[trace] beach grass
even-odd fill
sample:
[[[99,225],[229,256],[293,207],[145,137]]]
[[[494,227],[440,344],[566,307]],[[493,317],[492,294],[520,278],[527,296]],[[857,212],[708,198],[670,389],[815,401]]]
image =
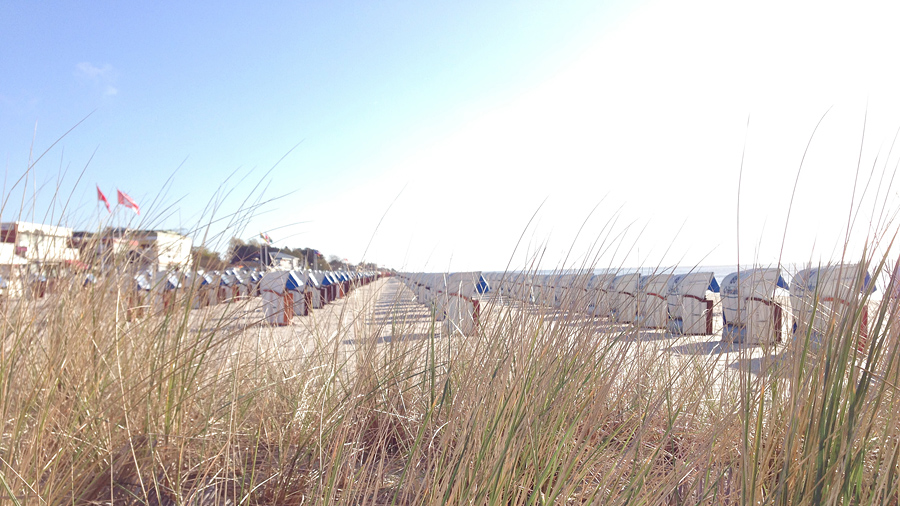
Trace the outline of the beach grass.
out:
[[[743,505],[898,504],[900,468],[900,377],[897,298],[873,299],[863,287],[864,273],[890,270],[889,250],[877,256],[872,246],[849,260],[861,266],[846,309],[830,316],[824,333],[804,326],[778,346],[742,346],[718,342],[719,336],[681,337],[587,316],[584,290],[568,290],[559,308],[491,295],[483,299],[478,332],[468,336],[452,331],[396,278],[383,278],[285,328],[266,325],[257,297],[195,309],[197,286],[186,285],[166,307],[134,293],[128,264],[105,258],[108,274],[87,285],[80,273],[60,278],[45,296],[6,297],[0,305],[0,504],[292,505],[550,504],[657,505]],[[610,227],[595,245],[598,252],[623,248]],[[602,265],[585,261],[575,268],[583,280]],[[516,275],[538,273],[539,254]],[[887,225],[871,244],[891,237]]]
[[[194,310],[189,289],[164,312],[148,307],[140,318],[128,306],[134,304],[123,284],[111,277],[85,287],[74,278],[41,298],[27,297],[4,300],[0,362],[2,503],[24,504],[896,504],[898,495],[898,348],[896,299],[871,300],[862,292],[828,334],[814,342],[810,330],[773,351],[758,369],[731,365],[717,353],[672,352],[687,341],[585,317],[575,297],[561,308],[489,300],[477,336],[447,335],[424,306],[416,306],[397,279],[384,279],[353,292],[337,315],[306,317],[303,333],[264,325],[254,299]],[[867,341],[860,349],[859,320],[863,306],[873,307]],[[398,318],[401,306],[417,308],[418,317]],[[862,259],[871,271],[883,267],[884,259]],[[731,350],[748,359],[757,346]],[[393,318],[378,318],[379,311],[392,311]]]

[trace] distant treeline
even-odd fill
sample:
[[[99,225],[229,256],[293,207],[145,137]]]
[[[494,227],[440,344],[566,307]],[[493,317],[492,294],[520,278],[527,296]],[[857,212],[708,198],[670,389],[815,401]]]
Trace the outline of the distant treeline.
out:
[[[229,248],[227,254],[229,263],[234,264],[259,264],[261,255],[266,258],[273,254],[281,253],[293,256],[298,258],[311,268],[322,269],[328,269],[329,267],[323,255],[314,248],[295,248],[283,247],[281,248],[261,243],[254,240],[246,242],[238,238],[232,238],[229,243]]]
[[[331,255],[326,259],[322,253],[313,248],[303,248],[277,247],[263,243],[254,239],[246,242],[239,238],[231,238],[227,252],[223,255],[203,247],[193,247],[193,255],[198,267],[205,270],[222,270],[231,265],[257,266],[261,264],[261,258],[268,259],[272,255],[279,253],[293,256],[300,259],[301,266],[321,270],[337,270],[341,269],[352,270],[375,270],[379,268],[377,264],[371,263],[364,263],[359,266],[347,263],[337,256]]]

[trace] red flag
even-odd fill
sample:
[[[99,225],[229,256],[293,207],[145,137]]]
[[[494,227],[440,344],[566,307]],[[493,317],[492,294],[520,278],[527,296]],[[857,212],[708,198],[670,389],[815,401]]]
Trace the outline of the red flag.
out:
[[[106,197],[99,188],[99,185],[97,185],[97,197],[99,201],[103,201],[106,207],[108,212],[111,212],[109,202]]]
[[[139,207],[130,196],[117,189],[118,197],[118,203],[132,209],[134,209],[137,214],[140,215],[140,211]]]

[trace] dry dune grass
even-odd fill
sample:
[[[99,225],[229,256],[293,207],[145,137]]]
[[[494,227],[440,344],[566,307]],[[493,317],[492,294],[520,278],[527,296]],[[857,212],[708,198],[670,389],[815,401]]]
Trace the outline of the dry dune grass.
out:
[[[11,504],[456,504],[897,504],[898,420],[895,398],[898,373],[897,306],[891,298],[877,304],[865,352],[856,352],[858,332],[852,322],[838,322],[821,347],[805,349],[803,339],[786,344],[761,366],[759,347],[688,352],[710,340],[653,336],[626,325],[614,325],[583,317],[575,308],[551,309],[487,299],[479,336],[446,335],[397,279],[383,279],[285,328],[262,325],[258,299],[191,310],[188,293],[167,311],[129,319],[120,284],[107,281],[86,288],[72,282],[41,299],[12,299],[3,308],[0,384],[2,499]],[[868,302],[862,294],[854,307]]]
[[[586,317],[576,290],[559,310],[491,297],[483,301],[479,332],[473,336],[451,335],[396,277],[377,281],[285,328],[263,325],[258,298],[192,310],[193,288],[187,288],[162,312],[150,306],[139,316],[124,277],[107,276],[85,287],[73,276],[44,297],[9,299],[0,308],[0,504],[242,505],[599,504],[609,505],[828,504],[898,504],[900,452],[898,401],[900,342],[897,299],[872,300],[860,291],[816,343],[808,329],[774,349],[717,344],[715,337],[679,338]],[[866,270],[883,273],[890,244],[889,220],[872,219],[883,225],[860,260]],[[610,225],[596,252],[628,249]],[[868,338],[859,350],[862,307],[871,308]],[[585,262],[578,270],[588,274],[600,265]]]

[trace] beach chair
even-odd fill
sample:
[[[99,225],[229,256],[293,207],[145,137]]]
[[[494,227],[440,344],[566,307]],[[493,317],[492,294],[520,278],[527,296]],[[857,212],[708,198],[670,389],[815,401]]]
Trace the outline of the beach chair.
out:
[[[587,312],[591,300],[588,291],[588,287],[593,277],[592,273],[588,271],[584,271],[566,275],[564,288],[559,292],[559,308],[568,311],[574,311],[583,314]]]
[[[448,315],[448,306],[449,302],[448,298],[446,274],[442,273],[430,273],[426,275],[426,280],[427,291],[426,298],[429,308],[433,310],[436,321],[445,321]]]
[[[811,342],[819,344],[825,336],[829,335],[848,323],[856,326],[858,334],[858,347],[861,351],[865,347],[868,335],[868,307],[860,295],[871,293],[875,288],[870,275],[861,264],[841,264],[801,270],[792,279],[790,291],[793,319],[792,332],[795,340],[803,340],[808,336]]]
[[[290,293],[293,312],[293,316],[308,316],[310,307],[307,303],[306,286],[302,273],[298,271],[287,271],[288,274],[285,280],[285,290]]]
[[[501,301],[502,301],[504,297],[508,298],[509,294],[505,290],[505,284],[506,280],[505,273],[495,272],[483,273],[482,277],[483,277],[485,284],[483,288],[484,291],[479,293],[483,296],[494,297]]]
[[[329,291],[328,287],[325,283],[331,283],[327,279],[324,272],[315,270],[317,271],[310,271],[310,276],[315,277],[315,284],[318,288],[319,292],[320,307],[321,307],[330,302],[329,295]]]
[[[610,315],[611,311],[610,285],[615,276],[614,274],[598,274],[590,278],[585,289],[587,300],[587,313],[592,316],[597,317],[606,317]]]
[[[191,298],[191,309],[199,309],[208,305],[208,294],[204,291],[211,281],[205,274],[197,272],[185,272],[182,278],[182,283],[183,289]]]
[[[480,315],[480,302],[477,298],[479,285],[482,277],[480,272],[466,272],[462,273],[453,273],[446,276],[446,315],[445,324],[448,335],[457,331],[466,336],[472,336],[477,335]]]
[[[667,297],[674,278],[672,274],[654,274],[641,276],[638,292],[638,327],[643,328],[654,329],[658,328],[665,329],[668,325],[668,306]]]
[[[176,291],[183,286],[177,274],[170,272],[156,272],[148,275],[151,284],[150,293],[150,305],[153,313],[162,313],[173,309],[176,297]]]
[[[241,269],[233,269],[231,273],[234,279],[233,292],[233,300],[243,300],[249,298],[250,292],[250,284],[248,274]]]
[[[552,276],[545,274],[537,274],[531,277],[532,292],[534,300],[534,304],[541,306],[549,306],[552,295]]]
[[[535,275],[531,272],[522,272],[518,277],[516,285],[517,299],[524,304],[536,304],[537,302],[539,291],[539,280],[536,285]]]
[[[416,292],[417,290],[417,300],[421,303],[427,305],[431,305],[434,296],[430,285],[433,283],[432,276],[428,275],[425,273],[417,273],[415,278],[417,285]]]
[[[629,273],[616,276],[612,281],[610,285],[609,290],[611,297],[611,314],[614,321],[621,323],[631,323],[635,321],[637,317],[637,292],[639,288],[641,275],[638,273]]]
[[[777,292],[789,289],[778,268],[754,268],[733,273],[725,277],[722,284],[723,329],[722,341],[732,343],[759,344],[770,344],[781,342],[784,329],[784,307],[780,299],[785,299]]]
[[[710,292],[715,293],[720,291],[714,272],[695,272],[684,274],[675,275],[670,282],[667,297],[667,304],[669,321],[668,325],[670,333],[680,335],[708,335],[713,333],[713,301],[709,297]]]
[[[319,283],[316,277],[308,270],[300,271],[300,279],[304,281],[305,285],[304,296],[305,297],[308,309],[319,309],[323,307],[323,303]]]
[[[217,298],[218,302],[227,303],[233,302],[237,292],[236,287],[237,281],[234,274],[227,270],[221,273],[218,278]]]
[[[126,320],[143,317],[151,302],[151,292],[153,287],[152,278],[152,274],[148,272],[142,272],[137,274],[131,279],[131,283],[128,287],[126,302]]]
[[[578,284],[579,274],[560,274],[553,276],[552,287],[552,306],[557,309],[569,309],[572,305],[573,299],[580,299],[580,295],[575,297],[573,287]]]
[[[290,325],[294,314],[294,308],[293,293],[288,288],[289,271],[274,270],[276,271],[267,271],[262,277],[260,284],[261,293],[263,305],[264,321],[270,324],[279,326]]]

